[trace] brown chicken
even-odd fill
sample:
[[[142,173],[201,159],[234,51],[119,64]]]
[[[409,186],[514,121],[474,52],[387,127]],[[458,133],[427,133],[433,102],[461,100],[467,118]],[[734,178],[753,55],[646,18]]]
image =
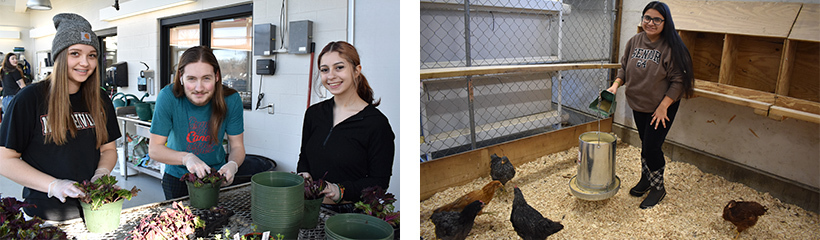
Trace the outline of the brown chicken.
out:
[[[501,181],[496,180],[487,184],[481,189],[473,191],[465,195],[446,205],[440,207],[434,210],[434,213],[445,211],[454,211],[459,212],[463,210],[467,205],[477,200],[482,201],[486,206],[492,200],[497,189],[502,186]]]
[[[738,238],[740,233],[746,229],[755,225],[758,220],[758,217],[763,215],[767,212],[767,208],[756,202],[750,202],[730,200],[728,204],[724,207],[723,214],[724,219],[734,224],[737,228],[737,234],[735,238],[736,240]]]

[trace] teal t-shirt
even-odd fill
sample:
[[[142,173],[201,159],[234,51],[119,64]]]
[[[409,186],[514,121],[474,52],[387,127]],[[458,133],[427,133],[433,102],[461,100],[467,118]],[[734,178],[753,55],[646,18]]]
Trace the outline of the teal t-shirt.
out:
[[[211,114],[211,103],[201,106],[194,105],[184,96],[178,98],[174,96],[171,84],[161,90],[157,97],[150,133],[168,137],[167,146],[173,150],[193,153],[211,167],[218,169],[226,163],[226,153],[222,145],[225,134],[232,135],[244,133],[243,110],[242,102],[238,92],[226,97],[227,113],[218,133],[218,140],[211,143],[208,124]],[[189,171],[182,165],[166,165],[165,172],[175,177],[180,177]]]

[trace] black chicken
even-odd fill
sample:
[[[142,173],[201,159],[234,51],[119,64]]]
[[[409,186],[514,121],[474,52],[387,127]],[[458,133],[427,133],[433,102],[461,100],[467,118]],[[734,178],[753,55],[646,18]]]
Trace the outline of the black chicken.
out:
[[[514,198],[512,210],[510,217],[514,229],[520,237],[526,240],[537,239],[545,239],[549,236],[563,229],[563,225],[559,222],[555,222],[542,216],[540,212],[528,205],[521,191],[518,187],[514,187]]]
[[[435,224],[435,231],[437,239],[452,240],[461,240],[466,239],[473,226],[475,218],[480,210],[481,211],[485,205],[482,201],[476,200],[468,205],[460,212],[443,211],[434,213],[431,217],[432,222]]]
[[[490,174],[493,180],[498,180],[504,185],[515,176],[515,168],[506,156],[502,157],[498,157],[495,153],[491,157],[491,164],[490,166],[491,170]]]

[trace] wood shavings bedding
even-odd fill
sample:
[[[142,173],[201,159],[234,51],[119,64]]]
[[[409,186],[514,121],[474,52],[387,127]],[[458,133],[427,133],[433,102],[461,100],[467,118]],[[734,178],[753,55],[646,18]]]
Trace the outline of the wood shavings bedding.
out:
[[[513,189],[516,185],[521,189],[528,203],[548,218],[561,222],[566,228],[553,235],[549,239],[730,239],[736,237],[735,226],[722,218],[723,207],[731,200],[756,201],[767,207],[769,212],[760,218],[757,224],[741,233],[739,239],[820,239],[820,216],[791,204],[783,203],[767,193],[762,193],[742,184],[728,181],[719,176],[702,172],[691,164],[667,160],[665,175],[667,195],[663,201],[651,209],[638,209],[643,197],[631,197],[627,191],[640,180],[640,149],[620,142],[616,151],[616,174],[623,182],[616,196],[600,201],[588,201],[579,199],[570,194],[569,179],[577,174],[578,147],[545,156],[516,168],[516,176],[504,187],[507,192],[497,191],[493,200],[484,209],[485,214],[477,217],[468,239],[520,239],[509,221],[513,198]],[[464,185],[449,188],[420,203],[420,234],[423,239],[435,239],[435,226],[429,219],[434,209],[483,186],[491,180],[489,174]]]

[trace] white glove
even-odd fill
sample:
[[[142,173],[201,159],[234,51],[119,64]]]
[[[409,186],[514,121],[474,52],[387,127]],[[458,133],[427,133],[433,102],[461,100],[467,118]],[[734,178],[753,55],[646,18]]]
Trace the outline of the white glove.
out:
[[[91,177],[91,182],[93,182],[105,175],[109,175],[111,171],[109,169],[105,168],[100,168],[96,169],[94,174],[92,178]]]
[[[49,184],[48,193],[48,197],[55,197],[61,201],[61,202],[65,203],[65,198],[68,197],[75,198],[85,196],[85,194],[78,188],[74,185],[75,181],[63,179],[56,179]]]
[[[222,166],[218,172],[225,176],[226,180],[226,181],[222,183],[222,186],[226,186],[231,184],[237,171],[238,171],[238,166],[236,162],[234,161],[229,161],[224,165]]]
[[[197,177],[201,178],[205,176],[210,173],[210,166],[209,166],[192,153],[187,153],[182,159],[182,164],[186,167],[188,171],[197,175]]]

